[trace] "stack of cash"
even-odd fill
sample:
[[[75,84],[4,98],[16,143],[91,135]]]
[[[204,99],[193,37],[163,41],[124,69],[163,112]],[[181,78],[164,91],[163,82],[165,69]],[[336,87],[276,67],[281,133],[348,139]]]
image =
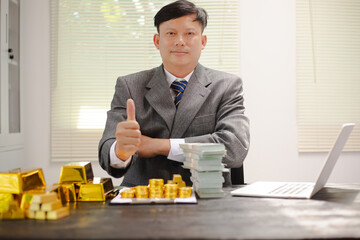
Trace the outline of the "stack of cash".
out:
[[[225,169],[222,163],[222,159],[226,153],[225,147],[223,144],[211,143],[189,143],[185,144],[180,144],[180,146],[184,152],[185,159],[183,167],[190,169],[191,173],[191,180],[193,183],[193,187],[200,198],[219,198],[224,196],[224,192],[222,191],[222,187],[224,180],[222,173]]]

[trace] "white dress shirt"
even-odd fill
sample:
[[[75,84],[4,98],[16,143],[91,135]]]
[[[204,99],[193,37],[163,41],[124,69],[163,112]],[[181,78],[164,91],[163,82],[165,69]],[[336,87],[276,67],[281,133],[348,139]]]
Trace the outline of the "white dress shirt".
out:
[[[174,161],[183,162],[185,159],[183,155],[183,151],[180,147],[180,144],[185,143],[185,139],[181,138],[177,138],[179,139],[170,139],[170,149],[169,154],[167,158]],[[125,161],[123,161],[116,156],[115,150],[116,140],[112,145],[110,149],[110,166],[114,167],[115,168],[126,168],[131,161],[132,157],[131,157]],[[173,75],[164,68],[165,75],[169,86],[170,92],[173,98],[174,100],[176,95],[176,94],[170,87],[173,81],[174,81],[180,78],[178,78]],[[189,80],[193,73],[193,71],[185,77],[180,80],[184,80],[189,81]]]

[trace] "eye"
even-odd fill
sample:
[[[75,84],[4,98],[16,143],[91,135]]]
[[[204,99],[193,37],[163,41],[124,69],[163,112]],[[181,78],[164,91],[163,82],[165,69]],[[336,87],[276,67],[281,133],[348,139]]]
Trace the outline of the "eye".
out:
[[[167,32],[167,35],[172,36],[176,34],[173,32]]]
[[[196,34],[193,32],[189,32],[186,34],[190,36]]]

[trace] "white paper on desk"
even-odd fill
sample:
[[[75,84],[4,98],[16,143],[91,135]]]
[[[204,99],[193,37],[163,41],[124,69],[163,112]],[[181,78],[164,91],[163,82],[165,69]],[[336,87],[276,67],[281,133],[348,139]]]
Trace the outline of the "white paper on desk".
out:
[[[168,199],[164,198],[158,199],[149,199],[151,198],[143,199],[139,199],[133,198],[135,199],[125,198],[121,198],[121,192],[129,188],[125,188],[121,189],[118,195],[110,201],[110,204],[153,204],[151,203],[160,204],[178,204],[176,203],[183,204],[195,204],[198,202],[197,201],[194,190],[193,192],[192,190],[192,194],[190,198],[182,198]]]

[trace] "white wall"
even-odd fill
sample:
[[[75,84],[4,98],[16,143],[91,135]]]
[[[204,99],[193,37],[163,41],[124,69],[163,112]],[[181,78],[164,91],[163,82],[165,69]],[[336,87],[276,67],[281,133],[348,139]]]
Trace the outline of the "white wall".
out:
[[[22,56],[24,61],[23,68],[23,75],[25,86],[25,116],[26,120],[25,125],[25,155],[26,167],[31,168],[43,168],[47,184],[57,183],[59,179],[61,167],[67,163],[55,163],[50,161],[50,25],[49,0],[33,0],[31,1],[21,1],[21,7],[22,17],[21,22],[23,26],[22,38],[25,39],[22,51]],[[92,162],[94,176],[101,177],[109,177],[105,171],[103,171],[97,162]],[[119,185],[121,181],[114,179],[113,184]]]
[[[296,55],[295,42],[296,38],[295,19],[295,0],[241,0],[241,60],[245,92],[247,112],[251,122],[251,144],[250,151],[245,163],[245,181],[266,180],[283,180],[312,181],[317,177],[326,157],[327,153],[301,153],[297,152],[296,100]],[[330,178],[330,182],[360,182],[360,153],[347,153],[342,154]]]
[[[298,154],[296,144],[297,139],[296,126],[295,31],[295,0],[240,0],[242,8],[241,13],[242,22],[241,31],[241,57],[247,112],[251,121],[251,149],[245,163],[245,177],[248,182],[258,180],[299,180],[310,181],[317,177],[318,171],[321,167],[326,154]],[[22,19],[23,29],[22,36],[25,40],[23,48],[23,77],[25,84],[25,153],[26,167],[42,167],[48,184],[54,183],[58,181],[60,170],[63,163],[54,163],[50,161],[50,55],[49,2],[44,0],[35,0],[31,1],[22,1]],[[360,153],[343,153],[329,181],[336,182],[360,182]],[[99,166],[97,162],[92,163],[95,176],[108,176]],[[121,182],[117,180],[115,184]]]

